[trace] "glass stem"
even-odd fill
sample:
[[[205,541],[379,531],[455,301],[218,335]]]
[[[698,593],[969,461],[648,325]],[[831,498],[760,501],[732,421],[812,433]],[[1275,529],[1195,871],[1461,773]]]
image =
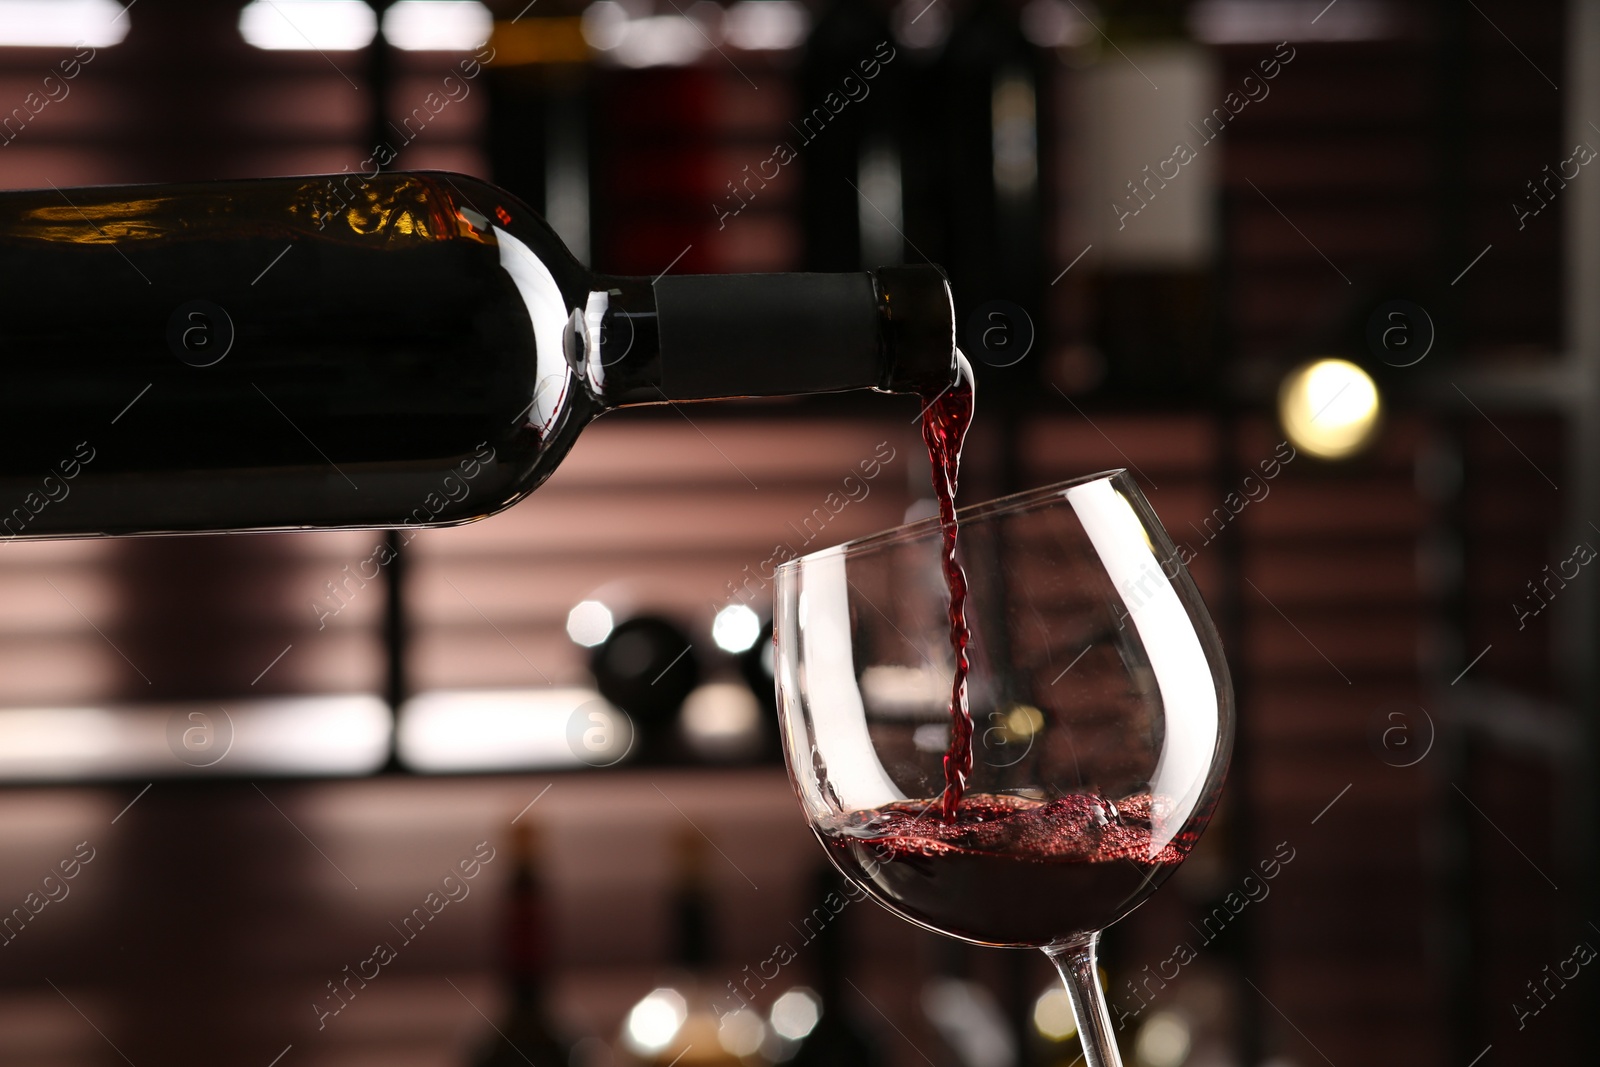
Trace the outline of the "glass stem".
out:
[[[1060,973],[1072,1005],[1086,1067],[1123,1067],[1112,1029],[1112,1025],[1098,978],[1097,955],[1099,933],[1095,932],[1082,939],[1050,946],[1043,950]]]

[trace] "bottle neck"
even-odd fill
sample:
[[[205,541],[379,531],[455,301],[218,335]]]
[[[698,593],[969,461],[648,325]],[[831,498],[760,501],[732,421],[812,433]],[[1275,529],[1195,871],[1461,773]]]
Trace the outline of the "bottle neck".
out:
[[[846,921],[848,894],[843,879],[831,867],[820,869],[815,880],[816,898],[813,915],[820,911],[830,917],[821,926],[814,937],[816,970],[814,975],[817,991],[827,1012],[833,1012],[842,1004],[848,963],[846,942],[843,926]]]
[[[502,963],[507,984],[517,1006],[522,1007],[541,998],[546,977],[548,948],[546,941],[548,928],[545,899],[530,845],[519,837],[514,847],[517,863],[507,898]]]
[[[690,972],[698,972],[710,964],[712,932],[709,909],[702,890],[696,885],[681,888],[674,904],[674,964]]]
[[[692,973],[701,971],[712,959],[712,919],[707,878],[705,852],[706,841],[697,832],[680,835],[675,844],[676,883],[672,900],[674,933],[673,960],[676,965]]]
[[[574,368],[603,407],[665,402],[790,395],[871,389],[887,392],[936,393],[956,378],[954,316],[948,285],[936,267],[891,267],[854,274],[802,274],[663,276],[655,279],[602,277],[590,292],[582,318],[581,342],[568,347]]]

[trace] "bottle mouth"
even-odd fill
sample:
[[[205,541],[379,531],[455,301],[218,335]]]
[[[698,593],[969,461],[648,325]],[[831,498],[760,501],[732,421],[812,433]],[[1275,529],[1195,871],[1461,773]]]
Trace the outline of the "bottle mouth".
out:
[[[942,269],[929,264],[877,268],[872,273],[882,323],[885,350],[885,371],[881,391],[933,394],[957,381],[960,372],[956,360],[956,339],[953,297]]]

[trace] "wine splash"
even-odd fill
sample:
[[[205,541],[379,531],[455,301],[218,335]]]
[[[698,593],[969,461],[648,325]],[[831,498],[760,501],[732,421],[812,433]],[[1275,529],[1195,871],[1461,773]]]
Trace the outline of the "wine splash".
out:
[[[967,695],[969,628],[965,617],[968,586],[965,570],[956,558],[958,530],[954,512],[962,446],[974,412],[973,371],[963,355],[956,353],[957,379],[930,399],[926,398],[922,416],[922,434],[928,449],[942,536],[942,565],[949,592],[950,641],[955,661],[950,700],[951,736],[944,759],[945,787],[942,800],[942,818],[947,824],[954,821],[973,766],[972,737],[973,727]]]
[[[1101,929],[1134,909],[1181,863],[1196,840],[1192,831],[1164,841],[1160,832],[1170,814],[1166,802],[1144,791],[1113,802],[1093,794],[1072,794],[1047,801],[1007,795],[971,794],[958,805],[953,821],[928,818],[926,803],[901,802],[844,815],[834,825],[817,827],[820,837],[843,868],[891,909],[936,930],[982,943],[1042,946],[1079,932]]]

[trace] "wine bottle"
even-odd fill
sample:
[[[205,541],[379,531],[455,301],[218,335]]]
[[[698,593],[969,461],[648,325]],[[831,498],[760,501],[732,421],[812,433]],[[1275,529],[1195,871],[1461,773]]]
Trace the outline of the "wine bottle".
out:
[[[651,613],[632,616],[615,626],[607,637],[593,649],[589,665],[600,694],[630,717],[638,739],[636,758],[648,761],[669,760],[683,756],[673,730],[681,705],[700,682],[701,667],[690,637],[679,624],[663,616]]]
[[[923,155],[906,168],[919,170],[919,182],[933,182],[935,198],[929,203],[926,191],[908,190],[907,226],[914,239],[927,230],[931,239],[917,246],[950,262],[958,299],[957,311],[967,355],[999,369],[1018,363],[1036,331],[1046,329],[1044,281],[1056,275],[1044,267],[1045,242],[1051,231],[1047,201],[1050,184],[1052,65],[1022,30],[1015,5],[998,0],[975,0],[957,18],[949,39],[927,76],[938,105],[928,109],[942,120],[920,143]],[[1037,360],[1008,373],[987,376],[985,383],[1025,397],[1035,390]]]
[[[533,211],[495,187],[460,174],[417,172],[0,193],[0,272],[11,295],[0,375],[0,539],[172,532],[446,526],[471,521],[510,506],[546,480],[587,423],[609,409],[630,405],[863,389],[934,394],[954,377],[953,315],[947,283],[932,267],[893,267],[853,274],[608,277],[588,273]]]
[[[819,869],[816,879],[816,906],[811,915],[831,915],[830,903],[841,909],[817,928],[813,945],[817,955],[815,977],[820,1005],[816,1025],[801,1040],[799,1048],[787,1062],[787,1067],[819,1067],[823,1065],[849,1064],[853,1067],[874,1067],[887,1061],[873,1036],[861,1029],[846,1009],[845,989],[848,978],[848,941],[842,928],[844,920],[843,901],[849,902],[845,884],[830,864]]]
[[[791,126],[800,143],[802,176],[800,207],[807,270],[851,270],[885,257],[896,261],[904,255],[901,219],[905,61],[893,45],[889,19],[880,0],[833,0],[821,9],[806,42],[796,79],[800,109]],[[837,103],[842,94],[849,99],[835,113],[823,104],[831,97]]]
[[[571,1053],[567,1044],[552,1033],[545,1011],[549,920],[538,863],[535,835],[528,823],[514,824],[511,848],[514,866],[506,904],[501,946],[505,980],[511,1002],[506,1017],[495,1026],[495,1033],[488,1036],[473,1063],[476,1067],[567,1067]]]
[[[747,1008],[719,1015],[712,1005],[724,995],[712,987],[705,973],[715,958],[714,918],[706,871],[707,840],[697,830],[684,830],[675,840],[675,880],[671,900],[673,974],[668,983],[661,985],[636,1004],[625,1021],[621,1045],[635,1063],[653,1067],[692,1063],[706,1067],[738,1067],[758,1051],[764,1031],[754,1012]]]
[[[1017,1067],[1018,1052],[1012,1031],[999,1004],[987,988],[971,979],[967,946],[958,942],[941,940],[932,944],[938,962],[922,989],[921,1005],[926,1023],[938,1039],[934,1046],[934,1060],[957,1067]]]

